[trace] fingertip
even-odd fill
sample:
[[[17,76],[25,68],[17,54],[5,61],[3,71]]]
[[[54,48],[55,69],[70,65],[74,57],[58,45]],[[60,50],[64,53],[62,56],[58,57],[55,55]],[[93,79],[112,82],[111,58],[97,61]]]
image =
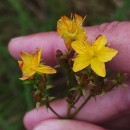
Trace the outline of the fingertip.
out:
[[[24,125],[27,130],[31,130],[38,124],[42,121],[46,120],[50,118],[53,118],[53,116],[56,117],[52,114],[50,115],[46,110],[44,107],[40,107],[37,111],[37,109],[34,109],[26,113],[23,119],[23,121]]]
[[[11,56],[15,58],[15,59],[19,59],[19,54],[17,50],[17,43],[22,39],[22,35],[21,37],[12,38],[9,42],[8,46],[8,50]]]
[[[30,115],[32,114],[29,114],[29,112],[27,112],[24,117],[23,119],[23,123],[25,127],[27,130],[31,130],[32,126],[32,122],[30,122],[31,117],[32,118],[36,119]]]
[[[42,47],[43,51],[42,49],[43,54],[42,52],[42,57],[45,62],[47,62],[47,64],[51,64],[51,65],[55,64],[56,60],[56,58],[55,54],[58,49],[59,49],[64,52],[66,51],[66,47],[65,46],[62,38],[55,32],[49,32],[45,33],[40,33],[24,36],[19,37],[11,39],[8,46],[8,49],[10,53],[15,59],[19,59],[19,53],[20,51],[24,51],[30,53],[28,52],[33,52],[37,49],[35,48],[40,48]]]
[[[40,108],[37,110],[38,109],[34,109],[26,113],[23,119],[23,121],[24,125],[27,130],[31,130],[38,124],[42,121],[44,121],[44,120],[49,118],[49,113],[48,115],[46,111],[46,113],[44,112],[45,108],[42,107]]]
[[[48,107],[48,111],[45,106],[43,106],[41,107],[37,110],[38,109],[34,109],[26,113],[23,119],[24,126],[25,126],[27,130],[31,130],[38,124],[42,121],[50,119],[56,119],[57,117]],[[51,105],[53,108],[59,115],[64,116],[66,112],[66,104],[65,100],[61,99],[62,100],[57,100],[51,103]]]

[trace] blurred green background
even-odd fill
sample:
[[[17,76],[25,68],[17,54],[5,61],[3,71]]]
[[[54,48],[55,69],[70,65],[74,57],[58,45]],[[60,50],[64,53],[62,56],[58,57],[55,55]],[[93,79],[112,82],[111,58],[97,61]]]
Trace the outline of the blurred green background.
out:
[[[22,119],[25,112],[30,110],[30,109],[34,108],[34,104],[32,100],[30,86],[23,86],[22,82],[18,79],[21,75],[20,71],[18,67],[17,61],[15,60],[9,55],[7,47],[10,39],[17,36],[40,32],[55,30],[57,21],[62,15],[66,15],[70,16],[71,13],[77,13],[83,16],[87,15],[86,22],[85,20],[85,25],[91,25],[100,24],[104,22],[108,22],[116,20],[123,21],[130,20],[130,0],[0,0],[0,130],[21,130],[25,129],[22,122]]]

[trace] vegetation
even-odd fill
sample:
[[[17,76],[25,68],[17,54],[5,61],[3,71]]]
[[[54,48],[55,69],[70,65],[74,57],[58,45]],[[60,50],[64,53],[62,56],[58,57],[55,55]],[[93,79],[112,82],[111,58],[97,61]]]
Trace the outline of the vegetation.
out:
[[[50,31],[55,30],[57,21],[62,15],[70,15],[70,13],[77,13],[83,16],[87,15],[86,22],[85,20],[85,25],[89,25],[100,24],[106,22],[117,20],[123,21],[130,20],[130,13],[129,9],[130,5],[130,0],[111,0],[107,1],[101,0],[1,0],[0,5],[0,103],[0,130],[23,130],[24,128],[22,121],[23,116],[27,110],[28,111],[34,107],[34,102],[33,104],[31,94],[29,96],[29,91],[31,91],[31,88],[27,86],[23,86],[21,81],[18,79],[21,75],[18,66],[17,62],[9,55],[7,47],[10,39],[17,36],[30,34],[39,32]]]

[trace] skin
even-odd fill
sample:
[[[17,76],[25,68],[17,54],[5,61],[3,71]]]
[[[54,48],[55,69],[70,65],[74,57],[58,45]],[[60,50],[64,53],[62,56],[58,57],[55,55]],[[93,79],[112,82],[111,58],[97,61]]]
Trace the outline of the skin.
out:
[[[25,125],[26,129],[31,130],[44,130],[42,129],[49,130],[64,130],[68,129],[73,130],[102,130],[106,129],[115,130],[129,130],[130,128],[130,87],[130,83],[129,78],[125,83],[129,86],[126,88],[122,87],[118,87],[118,88],[104,95],[97,96],[96,101],[92,98],[78,114],[75,118],[77,120],[59,120],[51,111],[47,112],[45,106],[41,107],[38,111],[34,109],[26,113],[23,120]],[[130,32],[130,22],[113,22],[111,23],[107,23],[100,25],[96,26],[86,27],[88,38],[90,42],[94,41],[96,37],[100,34],[104,34],[106,36],[111,47],[119,51],[118,55],[111,61],[106,66],[114,71],[118,71],[123,72],[130,74],[130,38],[129,40]],[[46,33],[42,33],[19,37],[11,40],[8,47],[10,53],[14,58],[19,59],[19,53],[21,50],[24,51],[29,52],[41,47],[43,48],[43,54],[42,56],[45,62],[49,65],[55,65],[56,63],[55,53],[57,49],[61,49],[64,53],[66,50],[65,46],[62,40],[56,32],[50,32]],[[51,105],[59,114],[64,115],[66,111],[66,104],[64,99],[53,102]],[[79,103],[83,100],[81,99]]]

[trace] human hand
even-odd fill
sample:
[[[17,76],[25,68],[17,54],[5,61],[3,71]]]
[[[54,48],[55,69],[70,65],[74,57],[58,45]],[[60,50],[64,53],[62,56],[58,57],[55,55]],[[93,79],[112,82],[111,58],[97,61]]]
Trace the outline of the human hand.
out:
[[[27,129],[31,130],[35,127],[36,128],[38,124],[44,128],[41,129],[47,129],[49,124],[49,129],[57,130],[58,129],[70,129],[74,130],[78,129],[91,130],[100,130],[104,129],[94,125],[95,124],[100,125],[106,128],[122,130],[126,130],[130,129],[130,124],[129,126],[130,120],[130,87],[126,88],[120,87],[102,96],[97,96],[96,101],[92,98],[86,105],[78,114],[75,119],[84,121],[85,122],[78,121],[58,120],[55,115],[51,111],[47,112],[44,106],[39,109],[38,111],[35,109],[27,113],[24,118],[24,124]],[[126,72],[130,74],[130,46],[129,47],[130,41],[129,37],[130,35],[130,22],[112,22],[114,23],[103,24],[99,26],[87,27],[88,40],[90,41],[94,40],[98,34],[103,34],[107,37],[108,41],[111,45],[111,46],[119,51],[118,55],[108,64],[108,68],[122,72]],[[23,37],[16,38],[10,41],[9,46],[9,51],[12,56],[17,59],[19,58],[19,54],[20,50],[28,52],[32,51],[42,46],[44,53],[43,58],[46,63],[53,66],[56,62],[55,53],[57,49],[64,51],[66,50],[62,39],[54,32],[49,33],[41,33]],[[53,107],[59,114],[64,115],[66,108],[65,99],[59,100],[52,103]],[[126,81],[127,84],[130,85],[130,81]],[[41,124],[38,123],[44,122]],[[92,122],[91,123],[86,122]]]

